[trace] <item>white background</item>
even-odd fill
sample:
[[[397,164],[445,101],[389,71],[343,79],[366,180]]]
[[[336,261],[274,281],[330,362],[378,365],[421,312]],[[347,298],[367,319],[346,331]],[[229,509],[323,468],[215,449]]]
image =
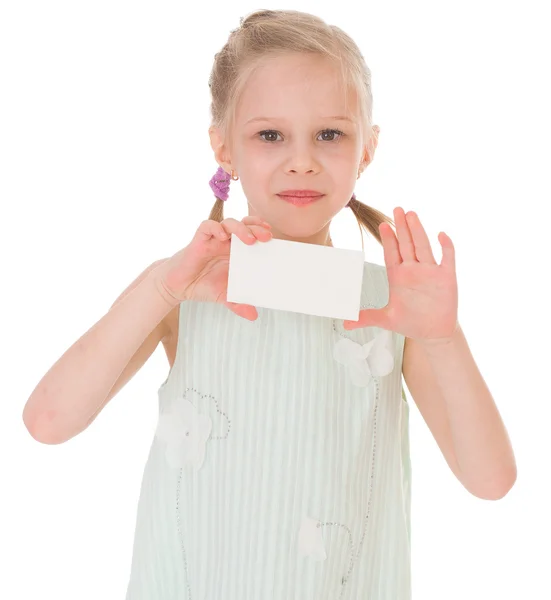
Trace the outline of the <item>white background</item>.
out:
[[[208,140],[209,75],[213,58],[241,17],[258,8],[290,8],[282,5],[265,6],[237,0],[217,6],[212,3],[96,1],[92,2],[7,0],[0,9],[0,139],[2,379],[0,534],[1,599],[123,599],[127,583],[140,482],[157,420],[157,390],[169,371],[162,346],[85,432],[59,446],[42,445],[31,438],[21,421],[23,406],[39,380],[68,347],[104,315],[117,296],[147,265],[184,247],[214,204],[208,181],[217,168]],[[391,216],[394,206],[417,211],[429,235],[438,262],[442,258],[437,233],[445,230],[456,246],[459,289],[459,318],[473,353],[507,426],[517,456],[518,480],[508,496],[496,502],[476,499],[454,478],[411,398],[411,450],[413,470],[412,549],[414,600],[551,598],[550,565],[549,466],[550,396],[547,384],[549,365],[549,233],[551,106],[549,79],[550,38],[543,2],[435,1],[386,1],[355,2],[296,1],[292,7],[314,13],[353,35],[373,72],[374,122],[382,128],[376,158],[358,182],[357,197]],[[360,233],[351,211],[343,210],[332,222],[334,246],[361,249]],[[247,207],[239,183],[234,182],[225,215],[242,218]],[[366,236],[366,260],[384,265],[382,247]]]

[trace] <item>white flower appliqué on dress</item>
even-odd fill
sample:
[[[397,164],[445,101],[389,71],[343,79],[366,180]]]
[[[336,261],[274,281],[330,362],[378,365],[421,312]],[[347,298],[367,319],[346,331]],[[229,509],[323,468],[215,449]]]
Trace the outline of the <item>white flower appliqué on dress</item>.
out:
[[[333,354],[334,359],[347,367],[353,383],[358,386],[367,386],[373,376],[385,376],[393,370],[394,364],[394,357],[391,350],[392,346],[392,332],[383,329],[375,338],[363,345],[346,338],[342,338],[335,344]]]
[[[321,527],[318,527],[318,521],[310,517],[305,517],[302,522],[298,538],[298,547],[299,553],[305,556],[310,556],[316,560],[322,561],[327,558],[326,552],[324,547]]]
[[[208,415],[199,413],[196,407],[188,400],[184,399],[175,403],[172,408],[160,416],[156,432],[157,438],[165,443],[165,457],[172,468],[180,468],[190,466],[196,470],[200,469],[204,461],[207,441],[212,429],[212,420]]]

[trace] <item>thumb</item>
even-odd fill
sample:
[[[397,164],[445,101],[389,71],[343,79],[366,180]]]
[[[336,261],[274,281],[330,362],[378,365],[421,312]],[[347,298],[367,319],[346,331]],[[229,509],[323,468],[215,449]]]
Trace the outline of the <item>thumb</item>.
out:
[[[255,307],[251,305],[235,303],[224,301],[223,303],[226,307],[237,315],[241,317],[251,321],[255,321],[258,317],[258,313]]]
[[[235,314],[241,317],[251,321],[255,321],[258,317],[258,313],[255,307],[251,305],[229,302],[227,299],[227,288],[221,291],[216,300],[216,302],[220,303],[227,307],[231,311]]]
[[[363,327],[374,326],[380,327],[384,329],[388,329],[388,314],[386,308],[375,309],[372,308],[360,310],[358,321],[345,320],[343,324],[345,330],[351,330]]]

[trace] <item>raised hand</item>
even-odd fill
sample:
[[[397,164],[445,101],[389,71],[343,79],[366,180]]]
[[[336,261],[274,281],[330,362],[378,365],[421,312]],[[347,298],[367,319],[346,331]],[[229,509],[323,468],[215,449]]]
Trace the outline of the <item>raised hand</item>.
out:
[[[440,232],[438,238],[442,248],[442,260],[439,266],[435,261],[427,235],[416,213],[410,210],[406,215],[401,207],[394,208],[394,220],[396,225],[397,237],[389,223],[382,223],[379,227],[382,239],[389,286],[389,301],[385,307],[378,309],[365,309],[360,311],[359,321],[344,321],[344,328],[349,330],[361,327],[375,326],[396,332],[421,342],[440,342],[449,340],[458,327],[458,293],[455,266],[455,251],[452,241],[444,232]]]

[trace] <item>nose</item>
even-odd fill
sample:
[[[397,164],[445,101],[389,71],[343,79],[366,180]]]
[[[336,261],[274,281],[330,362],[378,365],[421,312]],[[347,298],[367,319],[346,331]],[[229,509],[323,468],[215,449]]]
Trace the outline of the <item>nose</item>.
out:
[[[296,143],[290,146],[290,150],[289,157],[287,163],[287,172],[292,173],[304,174],[305,173],[315,173],[319,171],[320,167],[315,155],[315,151],[309,143]]]

